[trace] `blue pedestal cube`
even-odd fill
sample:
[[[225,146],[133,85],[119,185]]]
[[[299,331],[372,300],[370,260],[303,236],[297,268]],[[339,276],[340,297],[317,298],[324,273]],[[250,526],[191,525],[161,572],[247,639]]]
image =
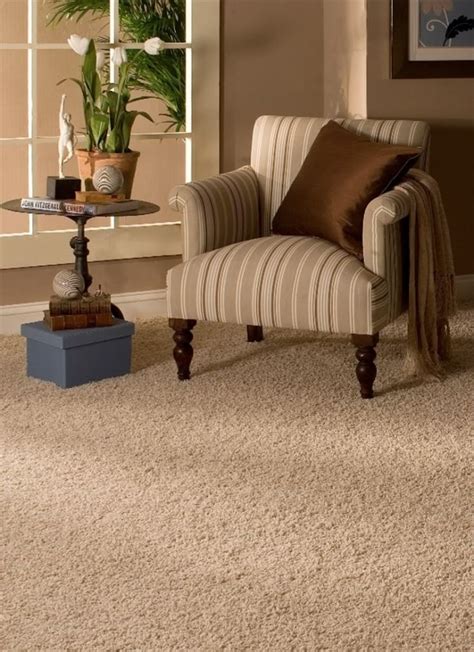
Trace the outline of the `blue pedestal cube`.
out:
[[[134,323],[117,319],[112,326],[92,328],[53,331],[42,321],[25,324],[21,326],[21,334],[27,338],[27,374],[32,377],[55,382],[59,387],[66,388],[129,373],[131,362],[131,342],[134,331]]]

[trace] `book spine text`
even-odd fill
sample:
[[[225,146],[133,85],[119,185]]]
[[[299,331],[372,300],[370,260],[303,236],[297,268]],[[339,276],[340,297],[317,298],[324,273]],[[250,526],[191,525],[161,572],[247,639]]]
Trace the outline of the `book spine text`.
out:
[[[63,206],[63,202],[58,200],[39,199],[29,198],[23,198],[21,201],[21,208],[26,209],[38,210],[53,211],[58,212],[62,210]]]

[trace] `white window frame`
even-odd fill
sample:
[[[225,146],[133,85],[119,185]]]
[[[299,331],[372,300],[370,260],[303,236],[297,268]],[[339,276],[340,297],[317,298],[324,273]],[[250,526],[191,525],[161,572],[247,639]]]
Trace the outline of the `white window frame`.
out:
[[[186,49],[186,123],[184,132],[134,134],[134,140],[186,139],[186,181],[208,177],[219,173],[219,112],[220,0],[186,0],[186,43],[169,43],[168,48]],[[90,240],[89,261],[135,258],[180,254],[182,250],[179,216],[176,221],[156,224],[120,225],[120,218],[111,218],[110,225],[105,227],[94,227],[92,221],[88,224],[87,235]],[[0,234],[0,269],[17,268],[59,264],[73,262],[73,257],[69,242],[75,230],[72,221],[70,230],[37,231],[37,215],[30,214],[28,233]],[[41,137],[37,135],[36,114],[37,96],[37,50],[69,50],[68,44],[38,44],[37,39],[37,0],[28,0],[28,44],[0,44],[2,50],[28,50],[28,137],[0,139],[2,145],[23,143],[28,145],[28,195],[34,195],[36,151],[38,143],[57,142],[57,136]],[[119,38],[118,0],[110,0],[110,42],[107,47],[117,47]],[[126,46],[139,48],[142,44],[134,43]]]

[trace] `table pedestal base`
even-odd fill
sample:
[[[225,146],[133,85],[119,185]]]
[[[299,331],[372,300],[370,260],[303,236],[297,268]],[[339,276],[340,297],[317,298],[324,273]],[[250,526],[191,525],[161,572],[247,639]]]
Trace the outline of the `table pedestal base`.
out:
[[[83,277],[85,286],[84,290],[84,294],[88,294],[89,287],[91,286],[93,278],[89,273],[88,264],[88,256],[89,252],[88,245],[89,240],[85,235],[85,225],[89,217],[83,216],[85,217],[77,217],[77,224],[78,230],[77,235],[72,238],[70,242],[75,258],[75,270]],[[113,304],[111,306],[113,316],[118,319],[124,319],[124,315],[117,305]]]

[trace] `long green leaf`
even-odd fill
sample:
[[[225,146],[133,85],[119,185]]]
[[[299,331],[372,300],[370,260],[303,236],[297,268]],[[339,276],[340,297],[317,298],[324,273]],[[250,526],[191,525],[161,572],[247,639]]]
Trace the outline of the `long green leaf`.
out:
[[[153,123],[154,122],[150,115],[143,111],[127,111],[123,114],[124,116],[122,130],[124,151],[128,150],[130,142],[132,128],[135,121],[138,116],[144,117]]]
[[[144,111],[133,111],[131,112],[126,112],[129,113],[134,113],[137,115],[135,116],[140,116],[144,117],[151,122],[154,123],[154,121],[150,114]]]
[[[90,118],[90,123],[93,137],[97,146],[99,146],[104,137],[107,132],[108,125],[109,121],[107,115],[96,113]]]
[[[125,152],[129,148],[131,133],[136,116],[136,112],[126,112],[124,116],[122,127],[122,137],[124,149]]]
[[[128,101],[129,104],[132,103],[143,100],[149,100],[147,99],[154,100],[160,99],[155,96],[149,95],[145,96],[140,96],[132,98]]]
[[[117,109],[119,102],[119,98],[118,94],[114,91],[108,91],[107,96],[108,106],[110,118],[110,128],[113,129],[116,123]]]
[[[97,72],[96,72],[93,78],[93,93],[94,100],[98,107],[99,105],[100,107],[100,101],[102,94],[102,86],[101,82],[100,77]]]
[[[93,39],[91,39],[89,45],[88,49],[84,57],[83,68],[82,67],[84,81],[93,94],[95,75],[96,77],[96,53],[95,44]]]
[[[124,113],[123,113],[117,117],[117,121],[113,129],[109,129],[106,140],[105,145],[106,151],[111,152],[121,152],[125,151],[126,147],[124,147],[123,140],[122,128],[124,117]]]

